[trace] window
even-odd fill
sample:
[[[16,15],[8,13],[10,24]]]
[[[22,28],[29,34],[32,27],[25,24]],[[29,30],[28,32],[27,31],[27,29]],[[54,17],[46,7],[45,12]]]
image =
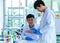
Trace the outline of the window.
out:
[[[13,27],[17,27],[15,28],[21,27],[22,24],[24,24],[24,16],[26,13],[25,14],[25,9],[24,8],[26,4],[25,5],[26,0],[5,0],[5,10],[6,8],[5,13],[5,27],[8,28]],[[24,2],[23,3],[23,1],[24,1]]]
[[[5,0],[5,10],[6,8],[5,13],[5,27],[8,27],[6,28],[11,27],[17,27],[15,28],[21,27],[21,25],[25,23],[24,20],[25,22],[25,18],[28,13],[33,13],[34,14],[33,10],[34,12],[33,4],[35,0]],[[30,9],[27,9],[28,8]]]
[[[60,0],[56,1],[58,0],[53,0],[52,3],[52,8],[55,13],[60,13],[60,1],[59,3]]]
[[[19,7],[19,0],[12,0],[11,3],[12,7]]]
[[[52,5],[51,7],[51,0],[46,1],[48,0],[42,0],[44,1],[46,6],[51,9]]]
[[[0,36],[1,34],[2,31],[1,31],[3,27],[3,0],[0,0]],[[1,39],[1,38],[0,37],[0,39]]]
[[[20,0],[19,3],[20,8],[21,7],[25,7],[26,5],[26,0]]]

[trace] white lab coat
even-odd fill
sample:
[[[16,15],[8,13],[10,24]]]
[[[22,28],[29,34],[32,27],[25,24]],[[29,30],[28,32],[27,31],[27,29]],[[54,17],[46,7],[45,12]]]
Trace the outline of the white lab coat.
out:
[[[56,43],[56,35],[55,22],[55,17],[53,12],[47,8],[45,12],[43,14],[40,24],[39,29],[40,27],[40,31],[42,34],[41,38],[40,36],[41,40],[39,41],[43,41],[45,43]]]
[[[30,28],[28,24],[27,24],[23,26],[22,38],[25,40],[26,37],[28,36],[35,40],[36,41],[38,41],[40,37],[39,35],[27,33],[26,31],[31,29]],[[34,23],[34,28],[37,29],[38,29],[39,25],[35,24]]]

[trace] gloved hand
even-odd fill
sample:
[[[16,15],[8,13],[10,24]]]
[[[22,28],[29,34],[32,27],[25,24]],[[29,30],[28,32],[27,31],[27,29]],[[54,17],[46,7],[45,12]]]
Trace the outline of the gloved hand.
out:
[[[29,37],[26,37],[25,40],[32,41],[33,39]]]
[[[40,30],[33,28],[31,28],[32,32],[33,30],[35,34],[40,35],[41,34]]]

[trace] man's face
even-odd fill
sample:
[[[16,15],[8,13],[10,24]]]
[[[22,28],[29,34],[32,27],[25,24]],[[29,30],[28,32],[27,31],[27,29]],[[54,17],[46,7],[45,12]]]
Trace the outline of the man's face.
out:
[[[30,18],[28,18],[27,21],[29,25],[35,24],[34,23],[34,18],[32,17]]]
[[[37,10],[41,12],[43,12],[44,7],[42,6],[44,5],[40,5],[40,7],[37,7]]]

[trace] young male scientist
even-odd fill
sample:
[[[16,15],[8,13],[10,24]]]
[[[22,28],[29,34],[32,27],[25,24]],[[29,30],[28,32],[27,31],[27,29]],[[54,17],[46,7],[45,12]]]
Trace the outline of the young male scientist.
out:
[[[35,16],[33,14],[29,14],[26,16],[26,20],[28,24],[26,24],[22,27],[23,29],[22,36],[23,40],[32,41],[39,41],[40,37],[40,33],[41,34],[39,30],[39,24],[38,26],[35,22]]]
[[[56,43],[56,35],[55,22],[55,15],[54,17],[55,14],[48,8],[47,8],[42,0],[38,1],[35,1],[34,6],[34,8],[38,10],[39,12],[43,12],[43,15],[40,23],[39,30],[40,28],[40,33],[42,33],[42,39],[41,40],[45,43]]]

